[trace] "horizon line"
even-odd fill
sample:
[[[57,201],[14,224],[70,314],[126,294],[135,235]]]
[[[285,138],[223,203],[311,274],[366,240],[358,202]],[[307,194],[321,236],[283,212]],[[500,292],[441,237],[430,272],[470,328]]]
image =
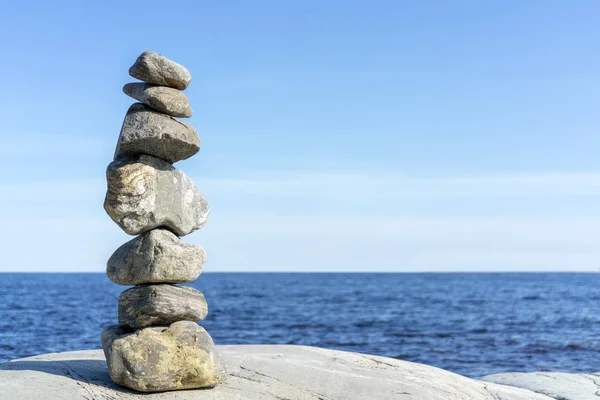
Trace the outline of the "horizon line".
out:
[[[593,274],[600,273],[600,269],[596,271],[592,270],[530,270],[518,271],[514,270],[500,271],[496,270],[488,271],[470,271],[466,270],[446,271],[326,271],[235,271],[212,271],[202,272],[201,275],[210,274],[226,274],[230,273],[235,274],[508,274],[519,274],[554,273],[559,274],[580,273]],[[0,271],[0,274],[105,274],[105,271]]]

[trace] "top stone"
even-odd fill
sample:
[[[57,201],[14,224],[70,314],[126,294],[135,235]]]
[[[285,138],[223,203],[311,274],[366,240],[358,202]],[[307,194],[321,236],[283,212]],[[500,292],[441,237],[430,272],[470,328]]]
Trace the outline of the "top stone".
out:
[[[129,70],[130,76],[149,83],[159,85],[171,87],[176,89],[183,90],[187,88],[192,78],[190,72],[183,66],[155,52],[147,51],[140,55],[134,64]]]

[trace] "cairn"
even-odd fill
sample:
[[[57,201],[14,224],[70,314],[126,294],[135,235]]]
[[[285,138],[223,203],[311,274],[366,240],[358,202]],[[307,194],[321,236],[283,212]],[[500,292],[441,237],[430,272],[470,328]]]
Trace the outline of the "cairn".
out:
[[[120,133],[113,162],[107,168],[107,192],[104,207],[109,216],[128,234],[137,236],[116,250],[107,262],[107,275],[114,283],[133,286],[118,296],[118,324],[109,327],[102,332],[102,344],[111,378],[117,383],[138,391],[149,392],[211,387],[221,382],[225,375],[210,335],[196,323],[205,318],[208,310],[204,295],[194,288],[174,285],[194,281],[201,273],[206,258],[202,246],[187,244],[180,238],[202,227],[209,213],[209,205],[188,176],[172,166],[175,162],[189,158],[200,150],[199,136],[192,126],[173,117],[190,117],[192,112],[186,97],[181,91],[187,88],[191,80],[190,72],[182,66],[154,52],[144,52],[130,69],[128,74],[144,82],[128,83],[123,88],[124,93],[137,100],[128,110]]]

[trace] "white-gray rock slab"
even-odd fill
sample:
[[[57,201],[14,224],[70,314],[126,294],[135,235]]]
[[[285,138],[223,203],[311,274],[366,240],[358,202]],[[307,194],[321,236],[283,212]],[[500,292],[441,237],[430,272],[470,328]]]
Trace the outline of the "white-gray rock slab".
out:
[[[486,381],[530,390],[534,392],[546,395],[554,399],[567,400],[596,400],[600,399],[600,373],[588,374],[576,374],[556,372],[533,372],[529,373],[505,373],[492,375],[482,378]]]
[[[522,389],[478,381],[436,368],[387,358],[311,347],[283,345],[239,345],[235,346],[217,346],[217,350],[227,366],[228,376],[225,382],[213,389],[180,391],[151,394],[138,394],[118,386],[111,381],[103,354],[101,350],[49,354],[0,364],[0,391],[3,400],[28,399],[81,400],[85,399],[154,400],[376,400],[551,400],[550,397]]]

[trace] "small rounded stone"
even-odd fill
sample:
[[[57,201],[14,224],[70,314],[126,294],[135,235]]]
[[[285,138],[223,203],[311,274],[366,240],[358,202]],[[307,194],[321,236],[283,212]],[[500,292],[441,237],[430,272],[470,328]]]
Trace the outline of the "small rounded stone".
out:
[[[123,90],[125,94],[141,102],[159,112],[167,114],[174,117],[180,117],[187,118],[192,116],[192,110],[185,95],[181,91],[168,87],[149,84],[147,83],[138,82],[134,83],[128,83],[124,85]]]
[[[177,89],[182,90],[186,89],[191,81],[192,77],[188,70],[181,65],[153,51],[144,51],[138,58],[134,64],[129,70],[129,74],[133,77],[152,84],[167,86]]]

